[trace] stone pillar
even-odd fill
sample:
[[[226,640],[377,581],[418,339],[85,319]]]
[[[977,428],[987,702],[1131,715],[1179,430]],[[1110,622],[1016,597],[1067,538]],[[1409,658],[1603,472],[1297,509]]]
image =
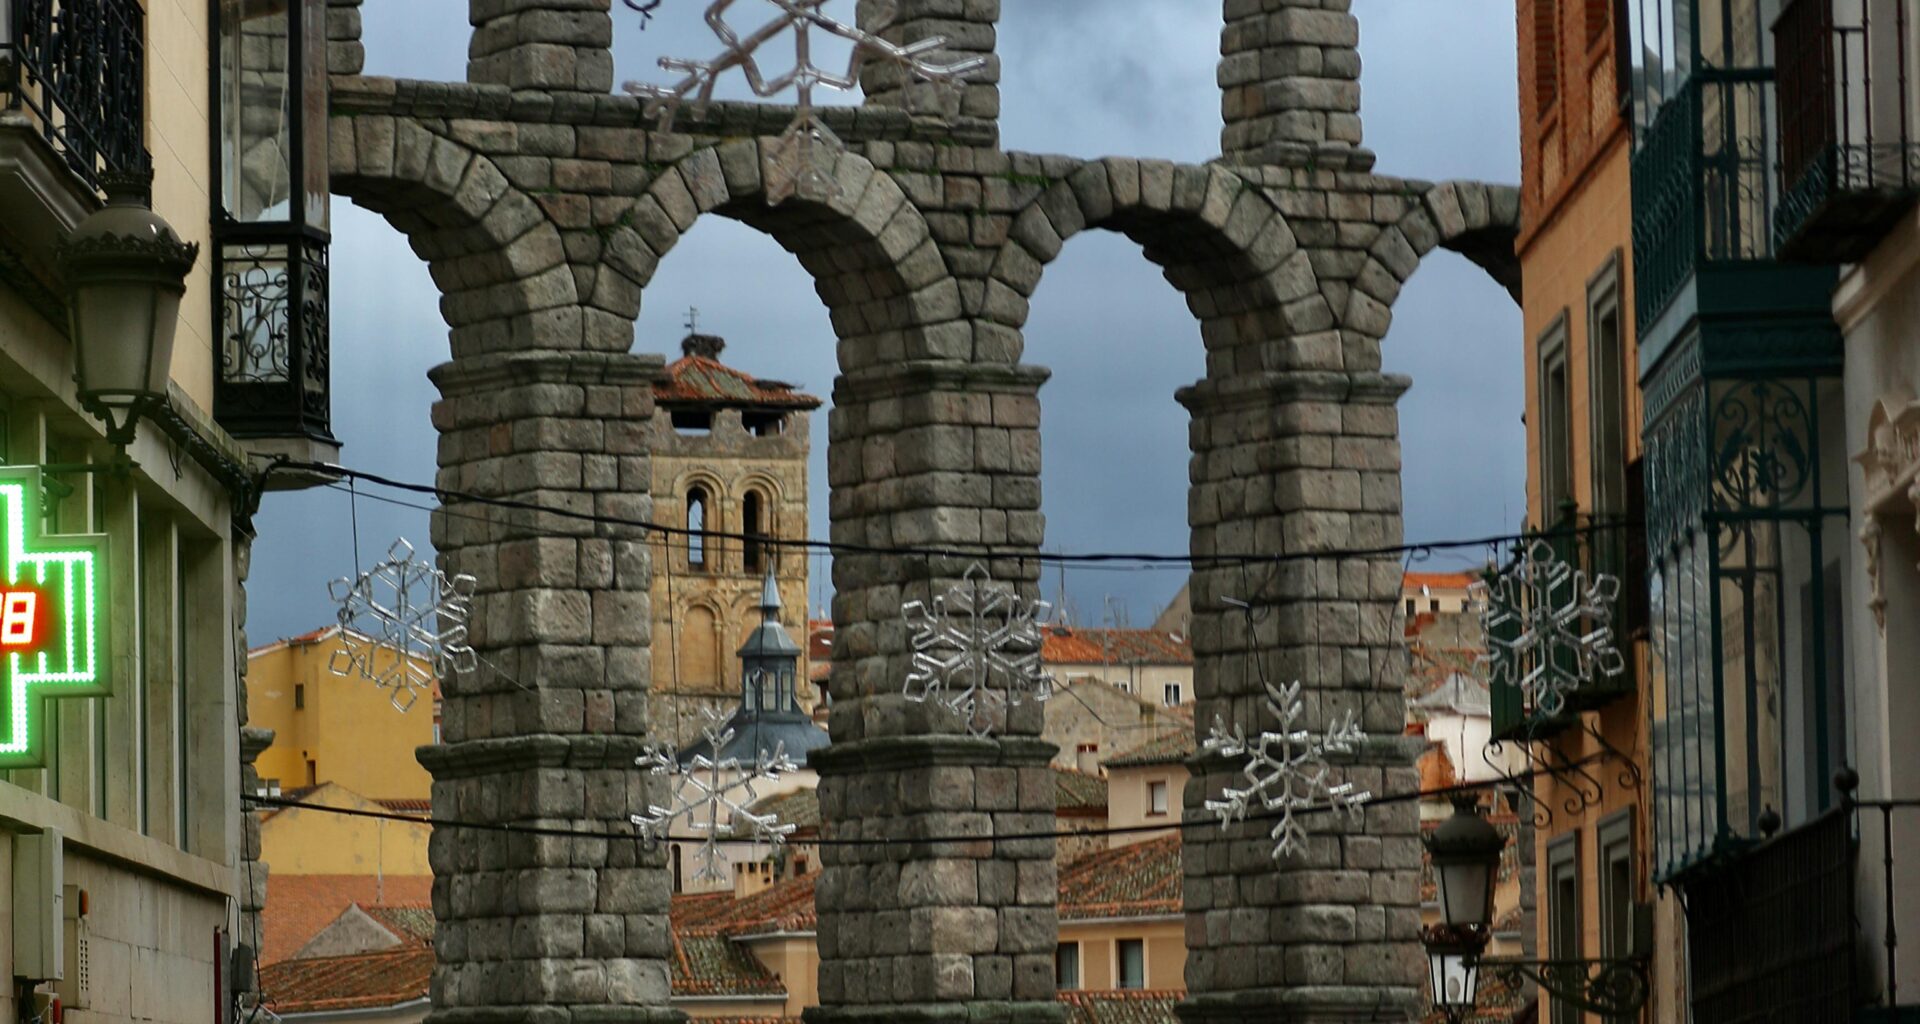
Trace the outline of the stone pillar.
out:
[[[361,0],[327,0],[326,28],[328,37],[327,50],[328,74],[343,75],[356,75],[362,73],[366,59],[362,36]]]
[[[1369,808],[1360,825],[1330,813],[1309,816],[1306,849],[1275,862],[1269,822],[1189,828],[1185,843],[1188,996],[1179,1009],[1186,1024],[1412,1020],[1422,1004],[1424,966],[1418,945],[1420,848],[1417,804],[1402,802]],[[1396,400],[1408,381],[1372,373],[1295,371],[1204,382],[1179,393],[1193,416],[1192,550],[1199,559],[1217,553],[1301,554],[1398,544],[1401,536]],[[1402,659],[1394,629],[1401,570],[1398,558],[1329,557],[1258,566],[1197,568],[1192,585],[1197,730],[1203,738],[1216,715],[1252,734],[1277,727],[1267,708],[1262,677],[1282,686],[1299,679],[1309,728],[1319,730],[1350,709],[1371,738],[1366,748],[1335,764],[1340,777],[1378,795],[1416,790],[1418,742],[1403,738]],[[1203,801],[1240,782],[1240,763],[1201,758],[1185,793],[1185,814],[1204,819]],[[1251,615],[1228,602],[1248,601]]]
[[[1359,27],[1348,0],[1225,0],[1219,81],[1222,91],[1222,155],[1228,162],[1295,165],[1309,161],[1334,169],[1366,170],[1372,166],[1374,156],[1361,147]]]
[[[506,85],[511,88],[557,92],[609,93],[613,83],[611,0],[468,0],[473,33],[470,41],[467,80],[473,83]]]
[[[443,745],[420,748],[419,758],[433,775],[433,812],[439,818],[631,835],[629,816],[661,798],[659,781],[634,769],[648,732],[650,558],[641,529],[452,500],[434,518],[434,539],[446,571],[476,576],[470,639],[481,660],[478,671],[443,681]],[[553,1022],[665,1022],[685,1019],[669,1007],[668,883],[664,853],[625,839],[520,836],[437,827],[431,839],[437,963],[432,988],[434,1024]],[[652,385],[663,373],[660,357],[623,354],[533,352],[463,358],[431,372],[442,396],[432,415],[441,434],[439,486],[635,521],[649,517],[651,468],[645,441],[653,414]]]
[[[1052,831],[1055,803],[1050,763],[1056,748],[1040,739],[1044,707],[1030,702],[1015,709],[990,739],[973,738],[954,713],[901,696],[910,660],[901,602],[925,599],[958,582],[971,560],[842,554],[834,559],[836,640],[830,747],[813,753],[827,838],[893,839],[894,845],[826,846],[817,900],[821,1006],[805,1014],[815,1024],[866,1022],[1050,1022],[1064,1019],[1054,994],[1057,877],[1052,840],[997,840],[995,836]],[[1047,373],[1036,367],[907,362],[838,381],[832,418],[833,531],[837,541],[910,546],[990,546],[1003,556],[984,563],[997,581],[1011,582],[1025,598],[1037,597],[1039,564],[1010,554],[1037,551],[1040,544],[1038,390]]]
[[[981,54],[988,58],[988,65],[971,76],[963,89],[957,114],[960,129],[972,141],[990,145],[998,143],[1000,61],[995,49],[1001,0],[889,0],[895,12],[890,20],[882,21],[885,4],[872,0],[861,0],[857,11],[859,25],[897,44],[910,43],[934,36],[946,37],[947,45],[933,53],[932,59],[943,63]],[[862,69],[861,84],[868,103],[898,108],[907,105],[908,77],[892,66],[873,62]],[[928,85],[913,85],[915,109],[931,113],[939,109]]]

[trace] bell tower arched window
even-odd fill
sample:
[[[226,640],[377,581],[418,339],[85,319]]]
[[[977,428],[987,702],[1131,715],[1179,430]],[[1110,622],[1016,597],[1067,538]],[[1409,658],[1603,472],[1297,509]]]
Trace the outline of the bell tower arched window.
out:
[[[696,486],[688,490],[686,502],[686,518],[688,562],[689,569],[699,571],[708,570],[707,531],[709,508],[709,496],[704,488]]]
[[[758,490],[749,490],[744,497],[742,505],[742,532],[745,536],[744,547],[744,572],[756,574],[761,573],[766,566],[768,552],[764,538],[766,531],[766,515],[764,498]]]

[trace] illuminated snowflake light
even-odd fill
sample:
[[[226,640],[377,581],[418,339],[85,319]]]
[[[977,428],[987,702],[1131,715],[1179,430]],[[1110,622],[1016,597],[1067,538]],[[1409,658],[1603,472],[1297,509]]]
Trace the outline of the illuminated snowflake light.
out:
[[[1217,717],[1202,747],[1206,752],[1233,759],[1246,758],[1242,773],[1249,784],[1243,788],[1226,788],[1219,799],[1206,800],[1205,808],[1219,817],[1223,829],[1237,821],[1243,821],[1254,806],[1281,813],[1269,836],[1276,841],[1272,856],[1277,860],[1297,852],[1306,839],[1306,828],[1295,818],[1296,813],[1325,803],[1357,820],[1371,794],[1346,783],[1333,783],[1328,753],[1350,753],[1367,739],[1350,710],[1319,736],[1297,724],[1304,710],[1300,696],[1301,684],[1297,681],[1285,687],[1267,686],[1267,706],[1281,724],[1278,732],[1264,732],[1250,742],[1238,724],[1231,729]]]
[[[739,0],[712,0],[704,18],[724,49],[708,61],[663,57],[658,63],[665,70],[686,75],[670,87],[629,81],[622,87],[630,93],[650,98],[645,114],[656,120],[660,131],[670,131],[682,102],[691,102],[696,116],[704,115],[718,81],[728,70],[739,69],[755,95],[763,99],[794,89],[796,115],[766,155],[766,196],[770,206],[797,194],[816,199],[836,198],[840,190],[831,170],[833,157],[846,148],[820,117],[812,92],[817,85],[846,92],[856,87],[863,67],[871,60],[894,65],[912,79],[932,84],[947,107],[956,104],[960,83],[989,62],[982,56],[946,63],[928,61],[927,54],[946,45],[946,37],[934,36],[901,46],[821,13],[826,0],[760,0],[776,9],[774,18],[744,37],[729,25],[725,15]],[[853,44],[845,73],[830,72],[813,63],[812,34],[815,29]],[[792,68],[772,78],[763,73],[756,58],[762,45],[791,32],[795,56]],[[885,0],[877,19],[882,25],[892,20],[895,8],[891,0]],[[915,100],[912,89],[907,90],[909,105]]]
[[[433,565],[415,558],[412,545],[402,538],[392,545],[386,558],[355,577],[340,578],[331,582],[328,590],[338,606],[339,644],[329,662],[329,670],[340,676],[357,675],[388,691],[393,705],[402,712],[409,711],[422,693],[430,691],[435,679],[475,671],[479,658],[468,642],[468,623],[476,579],[469,575],[448,576]]]
[[[1562,713],[1569,695],[1596,681],[1620,676],[1625,670],[1625,658],[1616,646],[1611,620],[1612,609],[1619,596],[1620,579],[1607,573],[1591,575],[1560,558],[1546,542],[1537,540],[1521,549],[1516,561],[1487,581],[1476,582],[1470,591],[1479,604],[1487,651],[1482,657],[1490,685],[1516,687],[1529,698],[1537,715],[1550,718]]]
[[[958,583],[930,602],[912,601],[903,606],[902,613],[910,632],[912,663],[903,694],[914,703],[934,701],[965,719],[973,736],[987,737],[998,723],[1004,723],[1007,709],[1029,700],[1044,701],[1051,695],[1052,678],[1041,667],[1042,628],[1053,611],[1049,602],[1022,600],[1011,586],[996,584],[981,565],[973,564]]]
[[[758,749],[751,763],[719,755],[735,736],[718,712],[702,706],[703,731],[710,753],[696,755],[684,764],[671,745],[651,745],[636,764],[657,776],[667,777],[672,791],[671,806],[649,805],[648,812],[629,818],[644,839],[652,843],[669,837],[677,824],[699,841],[694,881],[725,880],[718,848],[721,842],[750,837],[754,842],[781,846],[797,826],[779,821],[777,814],[757,814],[748,809],[759,799],[756,783],[777,783],[783,774],[798,770],[797,764],[780,743],[772,750]]]

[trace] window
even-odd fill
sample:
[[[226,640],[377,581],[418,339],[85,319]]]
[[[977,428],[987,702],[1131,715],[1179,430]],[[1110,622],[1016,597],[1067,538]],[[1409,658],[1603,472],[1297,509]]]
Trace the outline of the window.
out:
[[[770,437],[782,435],[785,429],[786,416],[781,413],[761,413],[743,412],[742,417],[743,426],[749,434],[758,437]]]
[[[670,420],[676,432],[683,435],[696,436],[704,436],[710,434],[712,429],[712,416],[710,412],[700,411],[672,411],[670,415]]]
[[[1168,814],[1168,783],[1163,780],[1148,782],[1148,814],[1155,816]]]
[[[671,891],[676,894],[681,893],[683,889],[682,860],[682,851],[680,845],[674,844],[669,846],[669,854],[671,885]]]
[[[306,778],[306,786],[310,788],[318,784],[317,767],[317,762],[312,759],[305,760]]]
[[[305,708],[305,688],[304,684],[295,684],[293,701],[295,710],[301,710]]]
[[[1580,958],[1580,889],[1578,867],[1578,833],[1571,833],[1553,841],[1548,848],[1548,876],[1547,899],[1549,958],[1558,961]],[[1553,1000],[1551,1004],[1551,1024],[1583,1024],[1579,1009],[1562,1000]]]
[[[1121,989],[1145,989],[1146,983],[1144,941],[1140,939],[1121,939],[1116,942],[1116,973],[1117,987]]]
[[[1412,598],[1408,598],[1405,603],[1406,607],[1406,615],[1410,618],[1416,614],[1416,600]]]
[[[696,486],[688,490],[686,502],[686,521],[688,553],[688,565],[691,570],[704,571],[707,567],[706,534],[709,510],[709,499],[705,488]]]
[[[1598,833],[1599,859],[1599,899],[1601,916],[1600,955],[1607,958],[1627,958],[1635,953],[1635,914],[1636,898],[1633,869],[1633,808],[1628,808],[1600,822]]]
[[[1615,0],[1585,0],[1585,25],[1586,45],[1591,50],[1603,41],[1607,36],[1610,23],[1609,12]]]
[[[1588,335],[1589,425],[1592,460],[1592,511],[1596,517],[1617,517],[1625,514],[1627,501],[1627,373],[1619,292],[1619,257],[1617,252],[1589,286]]]
[[[1533,10],[1534,18],[1534,65],[1537,109],[1536,117],[1544,118],[1551,112],[1558,98],[1559,60],[1557,41],[1559,13],[1559,0],[1536,0]]]
[[[764,518],[764,501],[759,491],[750,490],[745,494],[742,505],[742,532],[747,538],[744,543],[744,570],[749,573],[760,573],[764,568],[765,544],[761,539],[766,529]]]
[[[1433,599],[1429,601],[1429,610],[1434,613],[1438,613],[1441,609],[1439,599]]]
[[[1165,706],[1172,707],[1180,705],[1183,697],[1183,688],[1181,683],[1165,683],[1163,701]]]
[[[1080,954],[1080,945],[1076,942],[1062,942],[1057,945],[1055,962],[1056,970],[1056,988],[1062,990],[1078,989],[1081,985]]]
[[[1574,501],[1572,482],[1573,443],[1571,425],[1569,371],[1567,361],[1567,327],[1564,313],[1539,340],[1539,427],[1541,499],[1541,525],[1549,528],[1558,524]]]

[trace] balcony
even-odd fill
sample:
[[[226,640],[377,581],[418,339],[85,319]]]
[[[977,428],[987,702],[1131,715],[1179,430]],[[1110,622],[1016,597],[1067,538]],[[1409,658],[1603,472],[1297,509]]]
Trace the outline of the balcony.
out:
[[[144,15],[135,0],[11,0],[0,5],[6,21],[0,40],[0,96],[9,112],[20,112],[89,190],[98,191],[101,172],[142,169],[150,160],[144,145]]]
[[[1565,696],[1565,704],[1556,714],[1544,714],[1521,687],[1503,680],[1527,677],[1535,666],[1522,665],[1489,686],[1493,740],[1544,740],[1580,725],[1580,713],[1605,707],[1617,699],[1635,692],[1634,660],[1631,645],[1633,632],[1646,620],[1644,574],[1632,571],[1635,557],[1644,562],[1644,532],[1636,524],[1632,530],[1580,530],[1594,525],[1594,518],[1570,511],[1543,532],[1564,534],[1549,542],[1555,556],[1591,578],[1597,574],[1609,574],[1622,581],[1620,597],[1611,613],[1615,644],[1627,657],[1628,670],[1621,676],[1591,680]],[[1555,603],[1575,598],[1571,591],[1554,595]],[[1519,625],[1511,623],[1494,629],[1517,631]],[[1551,656],[1570,658],[1572,652],[1562,649]]]
[[[1834,264],[1858,261],[1870,252],[1920,194],[1920,145],[1916,145],[1911,87],[1915,69],[1913,0],[1790,0],[1773,27],[1777,57],[1782,197],[1773,222],[1781,259]]]
[[[1757,1024],[1782,1020],[1898,1024],[1920,1019],[1920,993],[1912,990],[1920,959],[1898,945],[1898,931],[1916,924],[1920,891],[1915,882],[1914,833],[1920,826],[1920,801],[1843,801],[1841,806],[1803,825],[1698,868],[1681,881],[1687,909],[1693,1019],[1699,1024]]]

